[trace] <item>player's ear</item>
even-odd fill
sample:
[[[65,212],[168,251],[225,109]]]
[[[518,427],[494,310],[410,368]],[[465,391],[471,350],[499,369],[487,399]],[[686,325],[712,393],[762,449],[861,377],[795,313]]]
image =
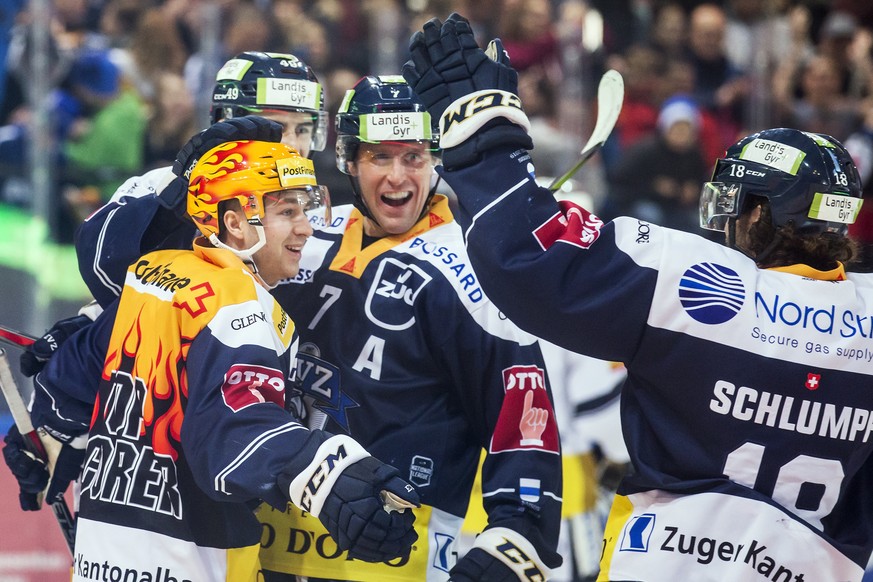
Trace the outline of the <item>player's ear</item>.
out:
[[[229,200],[224,203],[225,205],[224,211],[221,215],[221,227],[219,237],[224,243],[229,239],[243,240],[245,235],[244,230],[244,226],[246,219],[238,201],[234,200]]]

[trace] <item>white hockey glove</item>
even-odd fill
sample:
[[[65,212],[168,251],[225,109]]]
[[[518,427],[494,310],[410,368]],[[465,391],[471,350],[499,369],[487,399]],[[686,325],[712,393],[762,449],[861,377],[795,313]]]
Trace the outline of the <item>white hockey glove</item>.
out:
[[[285,474],[279,475],[279,484],[288,491],[291,501],[298,507],[318,518],[342,550],[348,550],[350,557],[370,562],[381,562],[400,557],[408,557],[412,546],[418,536],[412,527],[415,517],[410,508],[420,506],[419,496],[411,485],[400,478],[397,470],[375,459],[350,437],[337,434],[321,444],[312,461],[303,471],[295,475]]]

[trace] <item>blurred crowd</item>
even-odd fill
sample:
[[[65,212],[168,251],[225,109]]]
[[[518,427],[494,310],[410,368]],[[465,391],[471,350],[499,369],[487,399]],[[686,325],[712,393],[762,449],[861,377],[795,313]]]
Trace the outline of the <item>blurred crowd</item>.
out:
[[[700,186],[709,176],[715,158],[740,136],[765,127],[785,126],[828,134],[844,142],[856,159],[868,197],[873,189],[873,3],[868,0],[723,0],[719,2],[631,0],[4,0],[0,13],[0,202],[26,207],[30,202],[30,158],[37,152],[51,162],[53,205],[62,214],[54,231],[57,240],[69,240],[77,223],[105,200],[126,177],[170,163],[191,135],[206,126],[215,71],[229,58],[243,51],[291,52],[312,66],[325,88],[326,108],[333,115],[345,90],[364,74],[399,74],[411,33],[432,16],[444,18],[454,10],[469,18],[481,43],[500,36],[519,74],[519,91],[532,124],[533,154],[540,176],[558,176],[571,167],[593,126],[597,81],[605,70],[615,68],[624,76],[626,96],[619,122],[601,155],[579,174],[576,187],[591,192],[597,211],[605,218],[625,213],[665,225],[697,232],[697,203]],[[320,180],[329,186],[336,201],[346,202],[347,181],[335,168],[332,142],[314,157]],[[49,115],[47,147],[33,149],[36,104],[44,104]],[[851,231],[861,242],[873,246],[872,202]],[[46,58],[42,86],[33,79],[36,49]],[[48,38],[40,43],[41,6],[47,6]],[[860,268],[873,268],[873,252]]]

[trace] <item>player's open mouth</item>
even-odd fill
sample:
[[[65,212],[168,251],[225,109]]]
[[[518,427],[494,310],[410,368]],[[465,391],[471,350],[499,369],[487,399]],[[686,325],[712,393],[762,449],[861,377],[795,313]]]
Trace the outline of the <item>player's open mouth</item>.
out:
[[[401,206],[408,202],[412,197],[412,191],[402,191],[400,192],[390,192],[381,195],[381,199],[384,204],[395,207]]]

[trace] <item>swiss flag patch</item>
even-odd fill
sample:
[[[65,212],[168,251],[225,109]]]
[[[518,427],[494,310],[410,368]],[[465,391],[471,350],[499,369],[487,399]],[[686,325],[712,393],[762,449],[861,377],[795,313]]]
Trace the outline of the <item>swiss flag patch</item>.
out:
[[[270,402],[284,408],[284,391],[285,387],[284,376],[279,370],[271,368],[253,365],[235,364],[227,372],[221,388],[222,396],[226,405],[235,413],[251,405]]]
[[[808,373],[807,380],[805,384],[805,387],[810,390],[815,390],[819,387],[821,379],[821,374]]]

